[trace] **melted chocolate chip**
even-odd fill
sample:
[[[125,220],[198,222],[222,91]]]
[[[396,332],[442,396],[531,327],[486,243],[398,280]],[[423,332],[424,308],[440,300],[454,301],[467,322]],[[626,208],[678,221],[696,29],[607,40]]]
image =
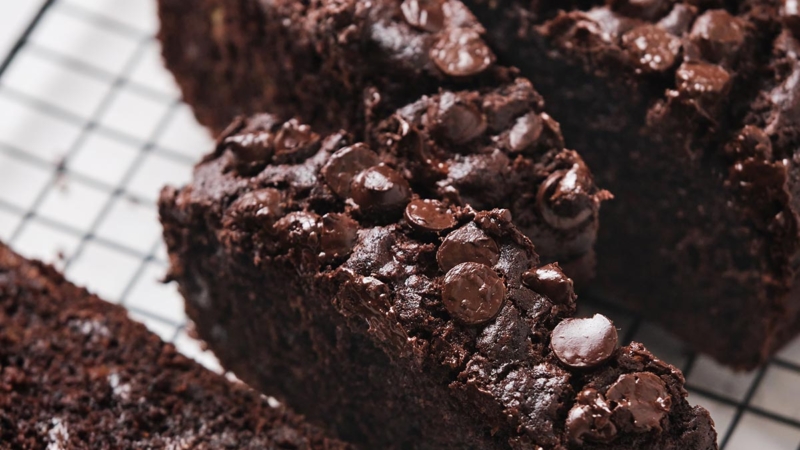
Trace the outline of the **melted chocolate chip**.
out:
[[[383,164],[361,171],[353,180],[351,184],[351,196],[353,200],[365,214],[375,214],[381,216],[391,216],[401,213],[410,199],[411,191],[409,184],[399,173]]]
[[[568,414],[566,422],[567,433],[572,443],[582,445],[585,440],[604,443],[610,443],[617,435],[617,428],[611,420],[612,411],[602,394],[591,388],[586,388],[578,394],[574,405]]]
[[[360,225],[346,214],[330,213],[322,216],[322,227],[320,243],[321,249],[328,257],[335,258],[339,258],[350,254],[357,240],[357,232]]]
[[[663,29],[655,25],[647,24],[635,28],[627,32],[622,39],[623,46],[631,59],[639,70],[645,72],[663,72],[674,65],[681,46],[680,40]]]
[[[276,134],[273,143],[275,155],[275,162],[280,164],[301,161],[307,158],[317,151],[319,147],[321,139],[319,135],[311,130],[309,125],[299,123],[297,120],[293,119],[284,124]]]
[[[662,430],[661,421],[670,410],[672,401],[665,384],[657,375],[646,372],[623,374],[618,379],[609,389],[606,394],[607,401],[616,403],[614,410],[614,422],[623,429],[641,432],[646,432],[654,429],[660,431]]]
[[[448,140],[456,144],[464,144],[473,140],[482,134],[486,129],[487,125],[485,117],[476,106],[470,103],[462,102],[453,94],[448,92],[442,95],[437,114],[435,126],[438,132],[442,134]]]
[[[378,165],[380,161],[377,155],[365,144],[359,143],[352,146],[346,147],[339,150],[334,153],[322,169],[321,173],[329,187],[341,198],[349,198],[351,183],[355,175],[368,168]]]
[[[588,168],[580,162],[575,164],[568,170],[562,170],[552,173],[541,185],[537,194],[537,204],[544,220],[555,229],[564,230],[573,229],[587,222],[594,214],[597,204],[590,191],[593,185]]]
[[[695,20],[689,38],[696,47],[703,59],[713,63],[725,63],[730,61],[737,53],[745,41],[745,32],[740,19],[732,16],[726,11],[721,9],[707,11]]]
[[[442,270],[447,271],[462,263],[471,262],[492,266],[498,262],[500,253],[496,242],[472,222],[450,233],[443,241],[437,252],[437,260]]]
[[[271,133],[263,131],[251,132],[234,135],[229,137],[224,140],[223,145],[233,153],[237,170],[242,173],[249,174],[257,170],[265,164],[270,162],[274,153],[273,142],[273,137]]]
[[[303,246],[314,248],[319,244],[319,216],[310,212],[300,211],[290,213],[285,216],[276,222],[273,227],[278,234],[281,241],[290,247]]]
[[[447,14],[444,7],[446,0],[405,0],[401,5],[401,10],[406,21],[411,26],[430,32],[438,32],[444,28]]]
[[[507,136],[507,141],[510,152],[522,152],[534,146],[539,140],[544,129],[544,122],[540,116],[533,111],[518,118]]]
[[[506,291],[505,284],[495,271],[485,265],[472,262],[465,262],[450,269],[445,277],[442,292],[442,299],[446,308],[455,319],[470,325],[480,324],[491,320],[499,311],[504,303]]]
[[[235,220],[242,219],[256,219],[267,223],[271,223],[279,217],[283,215],[282,198],[279,190],[271,188],[267,188],[249,192],[244,194],[231,204],[226,213],[227,215]]]
[[[466,77],[476,75],[484,71],[492,65],[495,59],[494,55],[478,33],[474,30],[462,28],[453,28],[443,33],[431,49],[430,55],[436,66],[445,74],[455,77]]]
[[[452,212],[448,209],[446,205],[436,200],[426,200],[418,199],[412,201],[406,206],[405,213],[405,219],[411,226],[418,230],[426,232],[441,232],[449,229],[453,227],[457,224],[456,219]]]
[[[573,303],[576,298],[572,280],[564,274],[558,263],[553,263],[524,272],[522,279],[524,284],[536,292],[545,296],[550,299],[553,303],[567,305]]]
[[[614,9],[628,16],[649,20],[653,20],[659,17],[665,13],[670,4],[670,0],[612,0],[611,4]]]
[[[719,98],[727,91],[729,84],[730,76],[725,69],[717,65],[702,62],[686,61],[679,68],[676,72],[676,82],[679,92],[682,96],[707,100],[715,100]]]
[[[616,349],[618,338],[617,331],[612,322],[604,316],[597,314],[591,318],[577,318],[565,319],[555,327],[552,333],[551,348],[558,359],[563,363],[571,367],[580,368],[590,368],[601,364],[611,357]]]

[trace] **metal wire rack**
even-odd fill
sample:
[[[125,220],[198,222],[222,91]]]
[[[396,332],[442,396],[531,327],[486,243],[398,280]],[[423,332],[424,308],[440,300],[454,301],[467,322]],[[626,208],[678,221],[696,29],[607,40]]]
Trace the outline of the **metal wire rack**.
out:
[[[219,371],[217,360],[187,334],[181,299],[174,286],[159,283],[167,264],[154,205],[160,188],[165,184],[180,185],[189,179],[193,163],[211,147],[211,137],[194,120],[168,73],[161,66],[159,45],[154,36],[157,26],[154,0],[45,0],[6,55],[0,54],[0,237],[22,254],[52,262],[71,279],[128,308],[130,314],[186,354]],[[654,353],[684,370],[691,401],[710,409],[720,435],[720,447],[726,450],[800,450],[800,340],[795,341],[764,367],[750,373],[733,373],[703,355],[694,355],[665,332],[601,301],[585,298],[584,315],[598,310],[614,318],[626,339],[644,342]]]

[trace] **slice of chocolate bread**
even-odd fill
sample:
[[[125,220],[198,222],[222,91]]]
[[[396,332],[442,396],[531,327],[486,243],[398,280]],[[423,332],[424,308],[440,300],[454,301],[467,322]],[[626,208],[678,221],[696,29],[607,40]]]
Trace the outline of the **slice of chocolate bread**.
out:
[[[749,368],[761,363],[800,330],[800,238],[798,234],[800,121],[798,39],[782,22],[797,27],[796,3],[770,0],[725,1],[634,0],[545,2],[468,0],[487,30],[487,37],[503,63],[518,65],[545,95],[552,115],[561,122],[568,145],[579,148],[602,185],[613,191],[618,199],[609,206],[598,242],[598,254],[605,255],[598,276],[603,290],[654,317],[699,349],[734,367]]]
[[[371,448],[590,449],[716,449],[714,425],[706,410],[687,404],[682,374],[635,343],[618,349],[616,328],[603,316],[576,320],[573,286],[557,263],[541,264],[530,240],[513,225],[507,208],[481,212],[457,204],[391,146],[370,148],[341,131],[324,137],[293,121],[282,124],[268,115],[239,120],[218,140],[218,147],[196,167],[193,183],[179,190],[165,188],[159,204],[171,261],[171,277],[179,283],[196,328],[227,367],[252,386],[279,393],[315,421],[326,424],[341,437]],[[545,155],[529,163],[548,168]],[[380,157],[388,154],[395,158],[385,164]]]
[[[427,93],[434,93],[440,86],[468,87],[505,77],[506,70],[495,67],[493,54],[481,37],[484,31],[461,1],[448,1],[447,14],[427,8],[423,2],[401,6],[400,0],[329,0],[306,2],[291,0],[207,0],[200,2],[187,2],[183,0],[159,0],[161,29],[159,34],[167,67],[174,73],[185,99],[194,106],[199,121],[219,132],[237,115],[269,111],[286,119],[298,116],[321,127],[334,126],[356,131],[363,127],[365,111],[389,112]]]
[[[212,449],[230,448],[245,449],[281,448],[330,450],[352,448],[328,437],[282,407],[273,408],[264,397],[241,385],[231,383],[178,353],[172,345],[164,343],[142,325],[131,321],[123,308],[105,302],[68,282],[50,266],[25,260],[0,243],[0,447],[19,449],[115,448]]]

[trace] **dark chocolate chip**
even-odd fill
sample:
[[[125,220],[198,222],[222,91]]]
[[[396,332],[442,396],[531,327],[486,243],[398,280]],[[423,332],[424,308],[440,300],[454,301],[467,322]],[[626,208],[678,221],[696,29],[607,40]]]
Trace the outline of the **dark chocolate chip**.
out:
[[[544,122],[540,116],[533,111],[518,118],[509,133],[507,139],[509,150],[513,152],[521,152],[534,146],[539,140],[544,129]]]
[[[727,156],[736,161],[743,161],[748,158],[755,158],[767,161],[771,161],[773,157],[772,144],[770,139],[766,132],[760,128],[752,125],[746,125],[743,129],[732,142],[725,146],[725,152]]]
[[[436,129],[440,133],[447,139],[456,144],[461,144],[468,143],[484,133],[487,126],[486,119],[479,109],[474,104],[459,101],[457,96],[449,92],[442,95],[439,105],[436,120]]]
[[[322,218],[322,227],[320,243],[321,249],[328,257],[335,258],[339,258],[350,254],[354,247],[357,239],[357,232],[359,229],[359,224],[347,215],[338,213],[327,213]]]
[[[689,31],[689,29],[697,13],[697,9],[693,6],[681,3],[677,3],[670,12],[658,22],[658,25],[666,30],[676,36],[682,36]]]
[[[674,65],[681,46],[681,40],[656,25],[647,24],[634,28],[623,35],[622,42],[630,58],[639,70],[645,72],[663,72]]]
[[[572,280],[564,274],[558,263],[553,263],[530,270],[524,273],[522,277],[523,283],[534,291],[547,297],[555,304],[567,305],[573,303],[576,298]]]
[[[282,243],[290,247],[294,247],[299,245],[314,248],[319,244],[319,216],[311,212],[299,211],[290,213],[279,220],[273,225]]]
[[[455,77],[466,77],[476,75],[484,71],[492,65],[495,59],[494,55],[487,45],[476,31],[464,28],[453,28],[445,31],[433,45],[430,52],[430,56],[437,67],[446,74]]]
[[[615,403],[613,419],[618,426],[623,429],[641,432],[647,432],[651,430],[662,431],[661,421],[671,409],[672,399],[667,390],[665,383],[656,374],[645,372],[629,374],[622,374],[607,392],[606,397],[609,402]]]
[[[443,241],[437,252],[437,260],[441,268],[445,272],[464,262],[473,262],[491,266],[495,265],[499,259],[499,249],[495,241],[472,222],[450,233]]]
[[[566,230],[577,228],[592,218],[597,208],[597,203],[590,191],[593,185],[590,172],[583,162],[577,162],[568,170],[560,170],[552,173],[541,185],[537,194],[537,204],[544,220],[555,229]]]
[[[380,215],[379,216],[401,214],[410,199],[411,193],[410,186],[403,176],[383,163],[360,172],[353,180],[351,184],[351,197],[364,213]]]
[[[666,13],[667,8],[669,8],[671,2],[668,0],[612,0],[611,4],[614,10],[618,11],[627,16],[649,20],[653,20]]]
[[[279,190],[272,188],[266,188],[243,194],[231,204],[227,211],[227,215],[235,219],[257,219],[270,223],[283,215],[282,198]]]
[[[418,199],[412,201],[406,206],[405,213],[405,219],[411,226],[418,230],[426,232],[441,232],[449,229],[453,227],[457,224],[455,217],[445,204],[437,200],[427,199]]]
[[[319,147],[321,140],[320,136],[316,133],[312,131],[310,125],[302,124],[294,119],[285,123],[276,134],[273,143],[275,154],[275,161],[278,163],[285,163],[302,161],[316,152]]]
[[[702,58],[713,63],[725,63],[731,60],[738,52],[745,40],[745,32],[741,21],[724,10],[709,10],[696,19],[690,33],[689,39],[697,48]]]
[[[552,333],[551,348],[561,362],[571,367],[580,368],[590,368],[600,365],[611,357],[616,349],[618,339],[617,330],[609,319],[602,315],[597,314],[591,318],[575,318],[565,319],[555,327]]]
[[[240,169],[249,167],[250,165],[263,164],[270,162],[274,152],[273,143],[273,137],[271,133],[262,131],[250,132],[234,135],[225,139],[223,145],[233,153],[237,165]]]
[[[567,433],[572,443],[582,445],[585,440],[603,443],[609,443],[617,437],[617,428],[611,420],[612,411],[603,395],[593,388],[586,388],[577,395],[575,403],[567,415],[566,425]]]
[[[446,20],[446,12],[444,6],[447,0],[404,0],[401,6],[402,13],[405,19],[411,26],[430,32],[437,32],[444,28]]]
[[[329,187],[339,196],[343,198],[350,198],[350,187],[354,176],[365,169],[378,165],[380,161],[377,154],[371,150],[368,146],[362,143],[359,143],[354,145],[343,148],[333,153],[321,171],[321,173]]]
[[[720,66],[703,62],[685,61],[676,72],[676,83],[680,94],[685,97],[709,100],[715,100],[724,95],[729,86],[730,76],[726,70]]]
[[[442,299],[446,308],[455,319],[464,323],[471,325],[487,322],[497,315],[505,300],[506,288],[503,281],[494,270],[485,265],[472,262],[467,262],[458,265],[449,270],[445,277],[442,292]]]

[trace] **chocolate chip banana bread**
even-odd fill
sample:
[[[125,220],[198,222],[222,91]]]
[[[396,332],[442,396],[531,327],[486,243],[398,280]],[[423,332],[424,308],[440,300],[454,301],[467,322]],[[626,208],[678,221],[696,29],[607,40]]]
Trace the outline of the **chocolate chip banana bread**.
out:
[[[220,137],[216,150],[196,167],[193,181],[183,189],[165,188],[160,199],[160,212],[171,262],[171,278],[177,280],[197,329],[226,366],[253,387],[279,393],[311,419],[365,448],[598,449],[716,449],[714,424],[705,410],[687,404],[683,375],[636,344],[617,348],[617,331],[605,316],[576,319],[574,286],[557,263],[541,264],[530,240],[514,226],[508,208],[479,212],[444,194],[449,188],[426,179],[427,171],[414,166],[390,145],[359,143],[344,132],[318,136],[310,127],[263,115],[239,120]],[[414,128],[414,115],[407,110],[393,118],[392,132],[401,119]],[[427,140],[425,128],[412,138]]]
[[[616,201],[607,208],[598,243],[601,290],[658,319],[699,349],[734,367],[751,368],[763,361],[800,330],[800,280],[796,274],[800,255],[797,149],[800,144],[798,129],[798,40],[789,28],[797,23],[796,3],[769,0],[723,1],[628,0],[545,2],[468,0],[468,4],[487,29],[487,39],[503,63],[518,65],[545,95],[551,113],[562,125],[568,145],[577,147],[598,176],[598,182],[615,193]]]
[[[264,397],[239,384],[233,384],[179,354],[171,344],[166,344],[140,324],[129,319],[123,308],[105,302],[66,281],[50,266],[25,260],[0,243],[0,447],[19,449],[59,449],[92,448],[137,449],[145,448],[242,449],[281,448],[331,450],[352,448],[324,435],[282,407],[272,407]]]
[[[319,127],[343,128],[356,132],[362,128],[368,111],[380,116],[441,87],[472,87],[506,78],[505,70],[495,66],[495,56],[482,39],[483,29],[466,7],[459,1],[448,1],[447,13],[428,9],[424,4],[401,5],[399,0],[329,0],[306,2],[291,0],[260,1],[206,0],[197,3],[180,0],[159,0],[159,7],[164,60],[175,76],[186,100],[193,105],[199,121],[219,132],[237,115],[269,111],[286,119],[297,116]]]

